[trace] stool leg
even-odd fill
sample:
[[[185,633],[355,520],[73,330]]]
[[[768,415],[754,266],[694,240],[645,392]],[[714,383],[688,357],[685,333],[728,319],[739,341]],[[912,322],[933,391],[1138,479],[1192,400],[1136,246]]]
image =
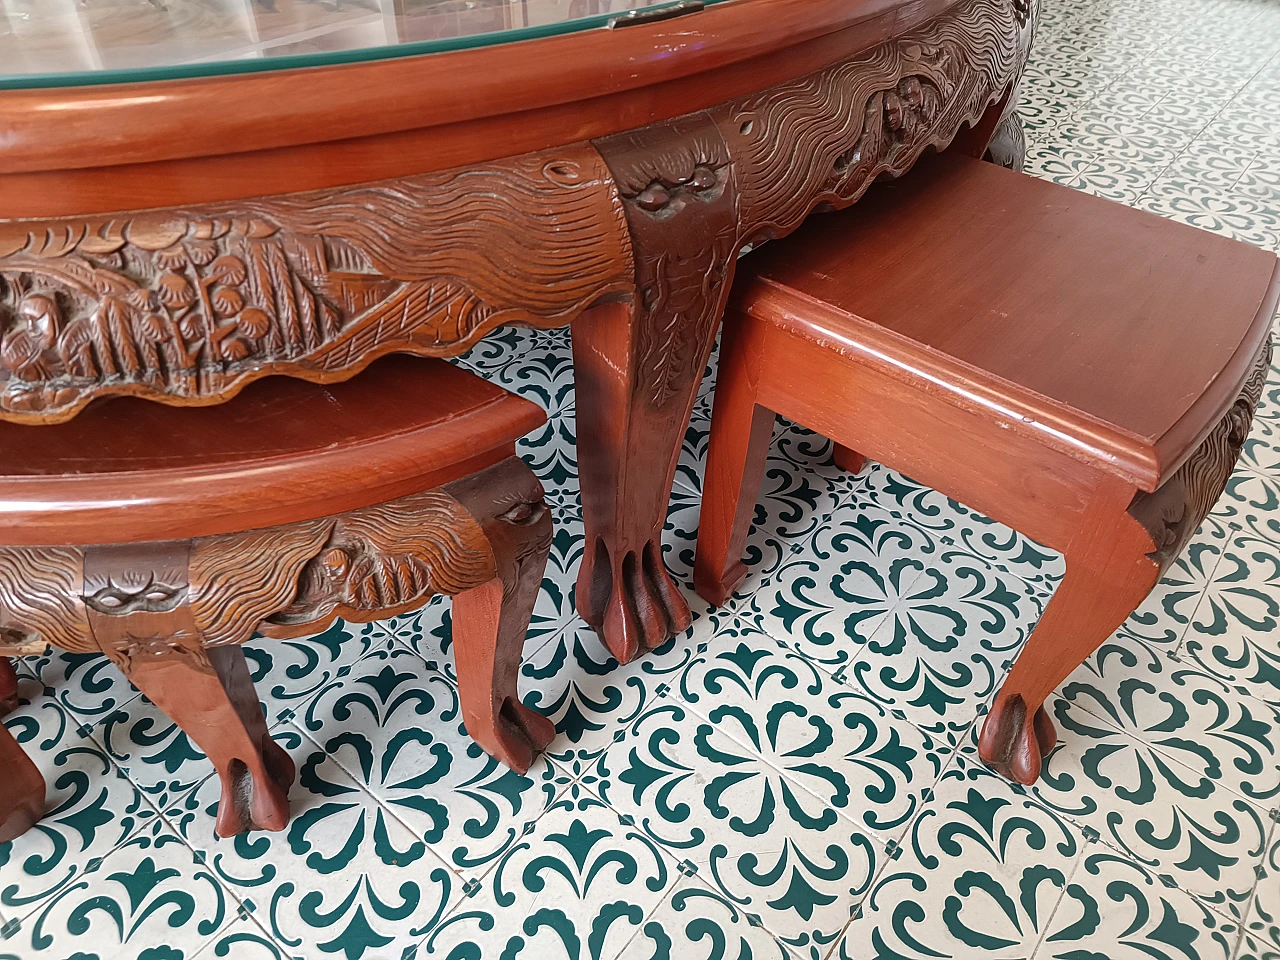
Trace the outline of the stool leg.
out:
[[[8,730],[0,725],[0,816],[0,842],[9,842],[22,835],[40,819],[44,811],[45,783],[42,774]]]
[[[748,572],[742,559],[764,472],[776,414],[756,403],[763,358],[764,326],[744,315],[727,316],[723,331],[696,549],[694,577],[695,589],[708,602],[717,605],[725,602]]]
[[[216,826],[218,836],[228,837],[254,829],[283,830],[289,822],[288,790],[294,780],[294,764],[286,752],[270,738],[240,645],[201,648],[175,647],[168,654],[115,659],[131,682],[158,706],[208,755],[219,775],[222,789]]]
[[[849,448],[835,443],[833,458],[836,465],[847,472],[856,474],[861,472],[866,462],[865,456]]]
[[[982,760],[1000,774],[1028,786],[1040,776],[1042,761],[1056,743],[1056,729],[1042,705],[1049,694],[1120,626],[1153,589],[1159,577],[1159,565],[1148,556],[1155,549],[1150,535],[1127,511],[1135,489],[1109,477],[1083,515],[1082,526],[1066,550],[1066,574],[997,695],[983,728],[978,751]]]
[[[552,538],[552,522],[539,481],[519,459],[515,457],[445,488],[478,520],[494,552],[496,575],[492,580],[456,595],[453,601],[453,638],[463,716],[469,734],[484,750],[522,775],[556,735],[553,722],[524,705],[518,697],[518,673],[527,630],[542,580]]]
[[[7,657],[0,657],[0,717],[4,716],[16,709],[19,703],[18,696],[18,682],[16,672],[11,659]]]

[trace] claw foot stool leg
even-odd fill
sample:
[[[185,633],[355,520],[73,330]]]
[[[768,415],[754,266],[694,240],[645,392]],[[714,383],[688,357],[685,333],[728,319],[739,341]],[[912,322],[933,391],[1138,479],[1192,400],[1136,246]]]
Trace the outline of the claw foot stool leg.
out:
[[[453,597],[453,637],[464,720],[469,733],[486,751],[517,772],[526,773],[535,758],[555,737],[553,722],[521,703],[517,690],[518,673],[526,632],[541,584],[553,534],[550,512],[542,500],[542,489],[533,473],[520,461],[515,458],[444,488],[478,521],[494,553],[496,577]]]

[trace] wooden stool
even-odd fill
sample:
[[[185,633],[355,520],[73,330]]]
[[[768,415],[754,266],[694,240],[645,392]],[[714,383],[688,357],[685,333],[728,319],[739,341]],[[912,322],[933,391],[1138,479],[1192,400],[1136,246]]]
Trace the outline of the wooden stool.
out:
[[[553,736],[553,724],[518,701],[516,670],[550,545],[551,521],[539,481],[514,453],[514,440],[546,421],[540,408],[444,361],[389,356],[352,381],[327,387],[279,377],[258,382],[225,406],[177,409],[130,398],[92,406],[70,423],[36,428],[0,423],[0,544],[0,653],[20,653],[48,642],[74,652],[102,651],[204,750],[222,778],[217,833],[285,828],[294,764],[269,736],[240,645],[257,632],[285,639],[322,630],[338,617],[365,622],[418,608],[434,593],[454,596],[453,625],[460,695],[467,730],[485,750],[522,773]],[[29,825],[44,792],[27,777],[8,777],[0,796],[1,835],[11,837]],[[0,761],[8,768],[17,744],[0,743]]]
[[[1246,438],[1271,360],[1270,327],[1280,295],[1275,256],[1256,248],[975,160],[949,154],[929,158],[903,180],[876,188],[848,213],[816,219],[792,236],[742,261],[722,342],[696,560],[696,588],[709,602],[723,602],[746,571],[740,559],[761,482],[775,411],[833,439],[840,447],[836,461],[855,468],[864,453],[1066,554],[1066,575],[995,700],[979,741],[982,760],[1019,783],[1034,783],[1057,735],[1042,702],[1146,597],[1221,494]]]

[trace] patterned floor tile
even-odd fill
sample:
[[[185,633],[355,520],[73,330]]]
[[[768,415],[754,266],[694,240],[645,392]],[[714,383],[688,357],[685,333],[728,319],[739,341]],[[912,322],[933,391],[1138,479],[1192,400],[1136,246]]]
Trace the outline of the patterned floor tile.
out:
[[[618,956],[680,875],[674,862],[645,835],[589,794],[560,799],[483,879],[467,884],[464,900],[423,939],[417,955],[484,960],[577,960],[581,957],[606,958]]]
[[[680,703],[668,699],[642,714],[597,762],[595,786],[606,803],[626,815],[673,856],[689,863],[701,880],[746,911],[759,915],[764,926],[802,957],[821,959],[844,927],[854,906],[867,890],[883,857],[884,846],[816,799],[807,787]]]
[[[1262,858],[1270,825],[1268,810],[1230,791],[1206,772],[1220,772],[1216,763],[1195,745],[1164,737],[1159,727],[1178,709],[1153,697],[1166,711],[1166,716],[1136,710],[1132,701],[1113,704],[1103,695],[1068,685],[1062,697],[1054,695],[1046,706],[1059,731],[1058,747],[1049,755],[1039,782],[1026,790],[1033,798],[1091,831],[1123,855],[1161,875],[1226,916],[1237,918],[1253,887],[1255,867]],[[1139,681],[1121,682],[1121,693],[1133,692]],[[1198,769],[1181,763],[1180,754],[1201,765]],[[1161,744],[1154,747],[1142,735]]]
[[[406,647],[378,651],[358,663],[342,681],[324,690],[297,719],[296,724],[358,783],[456,870],[477,871],[515,843],[524,824],[538,817],[555,796],[557,771],[546,759],[539,759],[526,776],[513,772],[483,752],[465,732],[457,690],[452,682]]]
[[[653,960],[658,957],[679,958],[685,960],[792,960],[792,953],[764,928],[758,916],[745,911],[725,897],[691,880],[682,879],[664,901],[647,919],[642,929],[626,947],[618,960]]]
[[[299,726],[285,724],[272,734],[294,761],[298,775],[289,795],[292,821],[280,834],[258,831],[223,840],[212,834],[220,790],[216,777],[209,777],[164,813],[202,857],[218,880],[237,897],[251,899],[257,908],[254,917],[273,940],[289,950],[316,957],[339,955],[351,960],[397,958],[407,946],[412,948],[458,894],[459,878],[415,835],[307,737]]]
[[[194,956],[192,960],[214,960],[218,958],[232,957],[236,960],[286,960],[287,955],[249,915],[238,916],[208,940]]]
[[[208,868],[180,838],[158,821],[139,831],[102,860],[92,862],[80,876],[12,929],[0,949],[16,950],[18,956],[44,954],[51,956],[106,960],[184,960],[195,955],[240,907]]]
[[[1047,597],[1043,591],[999,570],[960,548],[943,547],[930,559],[926,568],[904,588],[865,644],[863,654],[837,674],[852,685],[936,736],[949,736],[965,730],[992,695],[1038,621]]]
[[[945,772],[927,806],[895,851],[833,954],[839,960],[892,957],[911,959],[989,957],[999,960],[1028,960],[1051,923],[1084,842],[1081,833],[1063,818],[1034,803],[1003,780],[960,757],[956,765]]]
[[[158,815],[130,782],[118,772],[85,727],[54,698],[44,693],[38,681],[23,677],[18,685],[22,704],[3,721],[46,780],[45,817],[20,838],[0,845],[0,909],[7,917],[23,918]]]
[[[1277,960],[1280,956],[1280,817],[1275,817],[1277,825],[1273,827],[1268,851],[1260,866],[1252,907],[1245,924],[1245,934],[1242,940],[1240,958],[1249,957],[1255,960]]]
[[[1097,957],[1122,960],[1228,960],[1239,935],[1239,926],[1215,913],[1189,895],[1166,884],[1141,866],[1096,844],[1089,844],[1062,897],[1035,955],[1036,960],[1074,960]]]
[[[903,720],[892,717],[880,704],[843,686],[800,655],[790,652],[766,635],[743,623],[718,633],[683,674],[674,692],[720,734],[727,735],[813,795],[817,805],[793,792],[787,795],[814,820],[823,816],[823,807],[835,810],[884,842],[897,838],[919,810],[923,798],[949,760],[951,752]]]

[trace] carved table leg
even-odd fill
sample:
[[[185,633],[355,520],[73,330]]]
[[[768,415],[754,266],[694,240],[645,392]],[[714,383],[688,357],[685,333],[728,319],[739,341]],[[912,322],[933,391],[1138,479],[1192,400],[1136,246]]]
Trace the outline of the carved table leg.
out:
[[[579,458],[586,542],[577,588],[577,606],[584,619],[599,632],[615,658],[624,663],[689,627],[691,611],[662,561],[661,537],[680,447],[720,320],[737,250],[735,196],[727,148],[709,115],[697,114],[595,142],[617,182],[636,259],[636,290],[631,303],[601,305],[578,320],[573,328]]]
[[[115,659],[131,682],[172,719],[208,755],[220,777],[222,790],[216,825],[218,836],[227,837],[254,829],[283,830],[289,822],[288,790],[296,774],[290,757],[269,735],[241,648],[237,645],[151,654]]]
[[[12,841],[38,822],[43,814],[45,794],[45,782],[39,770],[7,729],[0,724],[0,775],[3,781],[0,791],[0,843]]]
[[[1132,486],[1113,478],[1105,479],[1083,517],[1080,530],[1066,550],[1067,572],[1000,690],[983,727],[978,751],[983,761],[999,773],[1022,784],[1033,784],[1040,775],[1042,760],[1056,743],[1056,730],[1042,704],[1049,694],[1125,621],[1156,584],[1160,574],[1159,564],[1149,556],[1153,549],[1150,533],[1127,512],[1134,493]]]
[[[985,159],[1007,168],[1021,172],[1024,168],[1026,148],[1024,128],[1016,110],[1010,110],[997,126],[986,151]]]
[[[10,657],[0,657],[0,718],[16,709],[19,703],[16,671]]]
[[[464,719],[469,735],[489,753],[522,775],[556,735],[553,722],[520,702],[517,684],[523,646],[551,544],[552,522],[539,481],[522,461],[514,457],[495,466],[445,487],[481,525],[493,550],[497,575],[486,583],[457,594],[453,601],[453,638]]]
[[[764,472],[775,419],[774,412],[756,404],[764,326],[757,323],[726,323],[723,333],[697,541],[694,580],[698,594],[716,606],[727,600],[748,571],[742,559]]]
[[[836,465],[847,472],[856,474],[861,472],[866,463],[865,456],[849,448],[835,443],[833,458]]]
[[[220,776],[222,789],[216,828],[223,838],[252,829],[283,830],[289,818],[287,794],[295,773],[290,757],[270,738],[240,645],[205,646],[206,632],[196,621],[205,617],[201,596],[205,586],[200,576],[189,582],[189,560],[198,547],[185,540],[165,543],[89,547],[85,551],[83,600],[90,628],[104,652],[117,664],[133,684],[173,720],[208,756]],[[250,558],[228,553],[229,565],[245,568]],[[280,563],[279,555],[268,555],[267,560]]]

